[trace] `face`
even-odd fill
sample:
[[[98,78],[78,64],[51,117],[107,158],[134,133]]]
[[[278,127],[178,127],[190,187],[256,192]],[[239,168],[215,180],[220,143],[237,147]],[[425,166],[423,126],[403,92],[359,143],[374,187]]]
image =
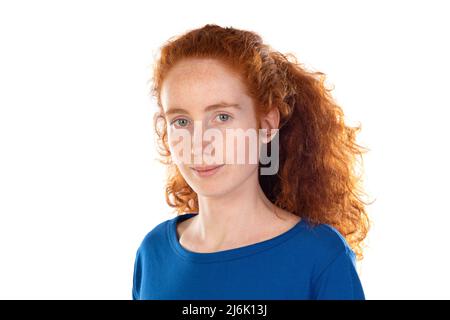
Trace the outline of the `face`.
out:
[[[258,131],[255,110],[252,99],[247,95],[245,86],[238,76],[217,60],[211,59],[191,59],[181,61],[174,66],[167,75],[163,82],[161,90],[161,102],[164,110],[168,136],[168,142],[172,158],[186,181],[197,194],[205,196],[218,196],[223,195],[241,185],[258,170],[258,149],[255,145],[259,146]],[[216,168],[211,170],[204,169]]]

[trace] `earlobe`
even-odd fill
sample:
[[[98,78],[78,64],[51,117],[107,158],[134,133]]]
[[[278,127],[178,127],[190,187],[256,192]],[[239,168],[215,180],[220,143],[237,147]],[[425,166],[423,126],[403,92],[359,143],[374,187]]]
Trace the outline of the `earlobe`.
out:
[[[262,141],[267,144],[268,143],[272,140],[276,133],[279,125],[280,117],[280,113],[277,107],[273,107],[264,117],[262,120],[263,128],[264,130],[262,136]]]
[[[263,142],[267,144],[273,140],[278,131],[278,129],[276,128],[270,128],[265,130],[267,131],[265,132],[264,133],[264,137]]]
[[[277,132],[273,132],[271,131],[276,129],[270,129],[267,133],[267,143],[271,142],[274,137],[276,133]]]

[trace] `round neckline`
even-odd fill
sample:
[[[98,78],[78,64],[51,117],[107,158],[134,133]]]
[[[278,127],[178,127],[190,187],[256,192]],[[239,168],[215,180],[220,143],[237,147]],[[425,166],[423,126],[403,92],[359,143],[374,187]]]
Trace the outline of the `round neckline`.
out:
[[[177,223],[186,220],[197,215],[199,213],[185,213],[180,215],[179,215],[170,220],[167,226],[168,237],[171,246],[178,255],[187,260],[204,263],[215,262],[236,259],[269,249],[286,241],[302,230],[306,226],[306,222],[304,218],[299,221],[288,230],[271,238],[251,244],[235,248],[212,252],[196,252],[188,250],[180,244],[177,233]]]

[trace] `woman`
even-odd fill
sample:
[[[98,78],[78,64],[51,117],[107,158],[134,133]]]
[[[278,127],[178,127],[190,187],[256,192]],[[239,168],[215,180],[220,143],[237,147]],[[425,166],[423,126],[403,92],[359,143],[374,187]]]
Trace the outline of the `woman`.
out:
[[[324,85],[323,73],[306,71],[291,54],[283,55],[262,42],[261,37],[253,32],[209,24],[170,40],[162,47],[154,69],[152,93],[156,98],[159,110],[155,117],[155,125],[162,161],[168,169],[165,201],[177,211],[178,215],[159,224],[146,235],[137,251],[134,269],[132,299],[366,299],[355,267],[356,259],[362,259],[362,245],[369,228],[369,222],[361,196],[360,180],[354,169],[356,159],[364,150],[354,142],[359,128],[345,126],[342,110],[333,100]],[[202,132],[210,130],[233,142],[245,141],[244,161],[238,162],[234,157],[238,148],[217,139],[206,139]],[[257,161],[249,161],[255,151],[250,145],[251,136],[229,135],[240,130],[265,132],[258,135]],[[270,160],[278,165],[263,164],[261,149],[270,150]],[[180,153],[180,136],[185,143]]]

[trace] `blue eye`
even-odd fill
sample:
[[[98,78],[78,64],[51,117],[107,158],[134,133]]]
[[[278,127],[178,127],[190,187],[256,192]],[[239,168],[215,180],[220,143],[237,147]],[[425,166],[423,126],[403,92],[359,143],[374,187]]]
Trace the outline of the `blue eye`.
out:
[[[231,116],[227,114],[219,114],[218,116],[220,120],[220,122],[224,122],[228,120],[230,117],[231,119]]]
[[[184,127],[188,125],[188,120],[183,118],[178,118],[180,119],[176,119],[171,122],[171,124],[177,123],[180,127]]]

